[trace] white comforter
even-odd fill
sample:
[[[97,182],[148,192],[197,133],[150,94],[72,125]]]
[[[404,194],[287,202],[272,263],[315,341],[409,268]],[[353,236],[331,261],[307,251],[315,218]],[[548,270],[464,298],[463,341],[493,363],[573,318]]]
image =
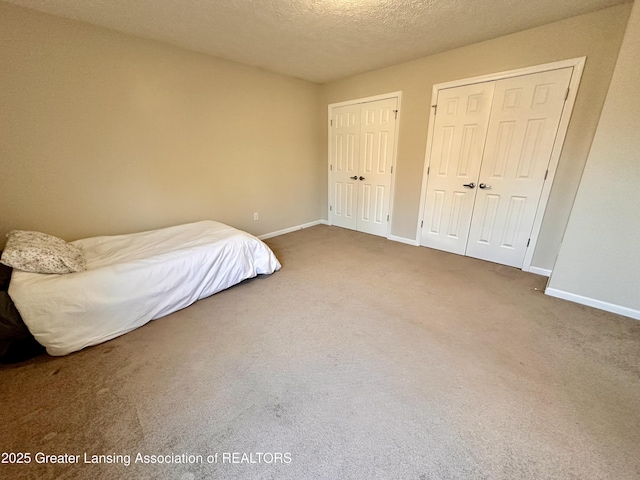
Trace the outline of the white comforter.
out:
[[[269,274],[281,268],[280,264],[273,253],[262,241],[247,233],[217,222],[204,221],[195,223],[129,235],[94,237],[71,242],[83,250],[87,261],[87,271],[62,275],[28,273],[14,270],[10,284],[9,293],[28,328],[50,355],[64,355],[108,340],[128,332],[154,319],[167,315],[246,279],[261,274]]]

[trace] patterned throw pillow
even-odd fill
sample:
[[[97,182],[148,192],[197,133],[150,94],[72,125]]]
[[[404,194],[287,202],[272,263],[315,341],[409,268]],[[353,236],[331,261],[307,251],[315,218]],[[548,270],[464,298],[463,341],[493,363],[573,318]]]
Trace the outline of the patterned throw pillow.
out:
[[[86,262],[82,252],[79,248],[66,242],[59,238],[40,232],[13,230],[7,234],[7,243],[0,259],[1,263],[19,270],[36,273],[43,273],[62,274],[82,271],[86,270]]]

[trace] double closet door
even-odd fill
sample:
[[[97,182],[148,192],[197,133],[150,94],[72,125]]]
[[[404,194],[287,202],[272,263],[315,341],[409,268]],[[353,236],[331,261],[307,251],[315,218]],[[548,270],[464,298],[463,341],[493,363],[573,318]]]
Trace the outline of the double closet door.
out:
[[[392,168],[396,137],[397,109],[398,98],[387,99],[332,108],[330,144],[330,216],[331,224],[337,226],[386,237],[388,233]]]
[[[571,67],[442,90],[438,94],[431,149],[421,243],[425,246],[521,268],[523,264],[563,109],[573,69]]]

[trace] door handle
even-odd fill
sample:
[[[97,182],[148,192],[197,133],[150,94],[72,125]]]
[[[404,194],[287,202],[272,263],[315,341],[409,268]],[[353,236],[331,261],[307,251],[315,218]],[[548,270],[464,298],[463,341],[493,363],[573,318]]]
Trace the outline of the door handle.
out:
[[[359,180],[363,181],[361,180],[365,180],[365,177],[361,176],[360,175]]]
[[[473,183],[465,184],[462,185],[465,187],[467,187],[471,189],[475,188],[475,183],[471,182]]]
[[[348,177],[351,179],[356,180],[359,178],[357,176]]]
[[[484,183],[480,183],[479,186],[480,189],[491,189],[491,186]]]

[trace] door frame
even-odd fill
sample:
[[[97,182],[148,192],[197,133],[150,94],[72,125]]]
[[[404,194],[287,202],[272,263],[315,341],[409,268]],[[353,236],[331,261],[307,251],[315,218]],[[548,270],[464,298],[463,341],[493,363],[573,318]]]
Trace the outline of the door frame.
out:
[[[327,158],[328,164],[328,190],[327,209],[328,225],[333,225],[332,220],[332,200],[333,196],[332,179],[332,164],[331,160],[332,144],[332,127],[331,122],[334,107],[335,108],[389,99],[396,98],[398,114],[395,129],[395,144],[393,150],[391,162],[392,170],[391,177],[389,211],[389,219],[387,226],[385,238],[389,239],[391,230],[391,224],[393,220],[393,216],[391,212],[393,211],[396,170],[396,161],[399,141],[398,140],[399,128],[402,110],[401,106],[402,90],[389,93],[366,97],[328,104],[328,118],[327,122],[328,140],[328,154]]]
[[[429,169],[435,119],[435,107],[440,89],[441,90],[473,84],[500,80],[513,77],[550,71],[570,67],[574,67],[569,84],[569,93],[564,105],[549,162],[548,174],[543,186],[532,228],[529,245],[526,252],[522,268],[523,271],[532,271],[531,264],[539,236],[540,231],[560,157],[584,68],[586,56],[575,58],[512,70],[458,80],[436,84],[433,84],[425,155],[419,212],[416,233],[416,244],[421,246],[423,216],[426,209],[426,192],[428,180],[427,173]],[[533,266],[533,270],[539,271]]]

